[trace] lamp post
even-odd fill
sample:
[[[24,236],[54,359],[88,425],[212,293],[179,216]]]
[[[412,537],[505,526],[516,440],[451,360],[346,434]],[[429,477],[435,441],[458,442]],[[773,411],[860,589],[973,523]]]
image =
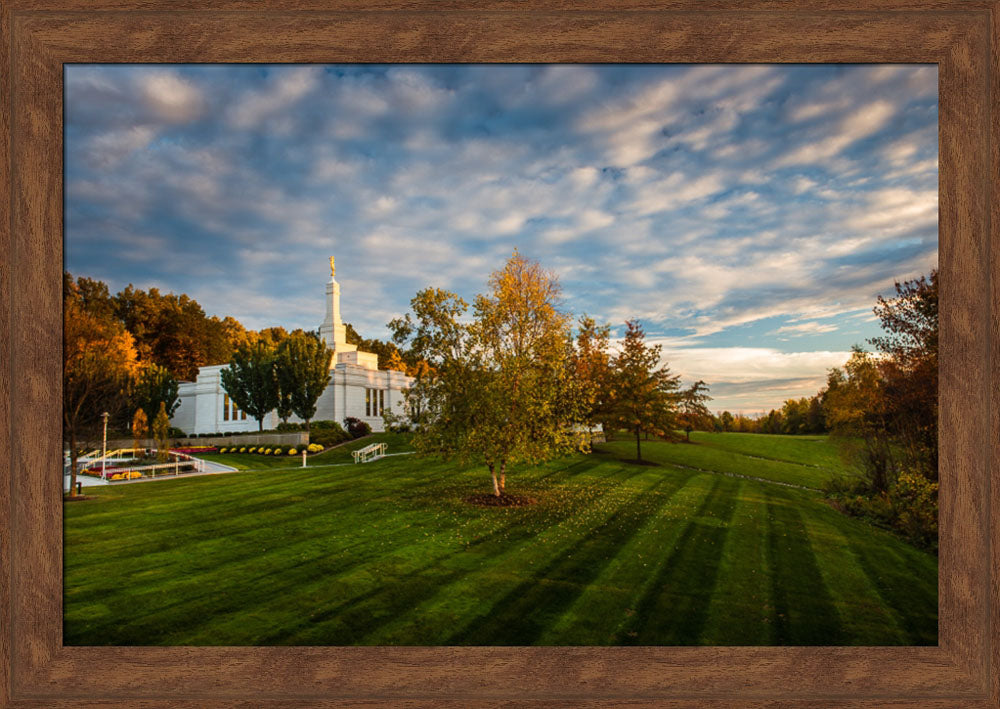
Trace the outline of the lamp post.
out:
[[[107,424],[109,413],[105,411],[102,415],[103,423],[103,432],[102,455],[102,479],[106,479],[105,473],[106,467],[106,452],[107,430]]]

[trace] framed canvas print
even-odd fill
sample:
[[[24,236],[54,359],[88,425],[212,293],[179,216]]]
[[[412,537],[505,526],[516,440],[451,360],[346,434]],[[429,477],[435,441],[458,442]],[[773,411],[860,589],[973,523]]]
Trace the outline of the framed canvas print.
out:
[[[996,188],[996,4],[772,7],[768,5],[628,7],[388,6],[89,6],[13,4],[4,13],[8,209],[4,252],[5,466],[4,701],[11,706],[141,705],[590,705],[997,706],[994,381]]]

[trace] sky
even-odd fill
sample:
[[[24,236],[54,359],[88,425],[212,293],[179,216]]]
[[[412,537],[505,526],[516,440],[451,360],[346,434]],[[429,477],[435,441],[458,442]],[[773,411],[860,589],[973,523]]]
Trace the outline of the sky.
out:
[[[329,255],[336,256],[342,315],[365,337],[386,338],[386,322],[405,313],[415,292],[429,286],[448,289],[471,301],[515,248],[559,276],[565,310],[609,323],[620,336],[625,319],[640,319],[650,343],[662,345],[663,359],[686,384],[702,378],[711,388],[710,409],[756,413],[820,390],[829,368],[843,364],[851,348],[880,332],[872,310],[876,296],[893,294],[893,283],[926,274],[937,265],[937,68],[931,65],[67,65],[65,69],[65,266],[73,275],[101,279],[115,292],[128,285],[189,294],[211,315],[235,317],[251,330],[271,326],[316,329],[323,320]]]

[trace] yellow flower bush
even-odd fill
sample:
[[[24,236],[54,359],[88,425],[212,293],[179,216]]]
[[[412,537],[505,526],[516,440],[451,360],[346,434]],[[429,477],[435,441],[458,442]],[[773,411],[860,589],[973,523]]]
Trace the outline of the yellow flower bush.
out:
[[[246,448],[245,447],[241,447],[239,450],[240,453],[244,453],[246,452]]]
[[[256,447],[252,447],[248,449],[250,453],[254,453],[257,449]]]
[[[272,453],[272,449],[268,448],[264,450],[264,454],[267,455],[271,454]]]
[[[295,448],[290,448],[287,455],[292,456],[297,454],[297,449]]]

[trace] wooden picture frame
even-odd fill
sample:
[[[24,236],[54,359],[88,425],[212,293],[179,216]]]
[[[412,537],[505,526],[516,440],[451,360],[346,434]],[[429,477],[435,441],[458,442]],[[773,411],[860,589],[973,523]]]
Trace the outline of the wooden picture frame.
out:
[[[237,0],[9,0],[2,5],[0,94],[3,98],[0,184],[10,190],[0,204],[0,290],[0,407],[0,525],[0,659],[0,704],[17,707],[114,706],[164,707],[335,706],[382,704],[411,707],[492,705],[777,707],[1000,707],[1000,480],[997,475],[1000,371],[993,360],[1000,326],[1000,193],[1000,2],[996,0],[851,0],[726,3],[696,0],[540,2],[424,0],[278,1],[264,8]],[[64,647],[62,641],[61,364],[63,64],[81,62],[929,62],[938,64],[940,88],[940,595],[938,647],[564,647],[560,648],[454,647]]]

